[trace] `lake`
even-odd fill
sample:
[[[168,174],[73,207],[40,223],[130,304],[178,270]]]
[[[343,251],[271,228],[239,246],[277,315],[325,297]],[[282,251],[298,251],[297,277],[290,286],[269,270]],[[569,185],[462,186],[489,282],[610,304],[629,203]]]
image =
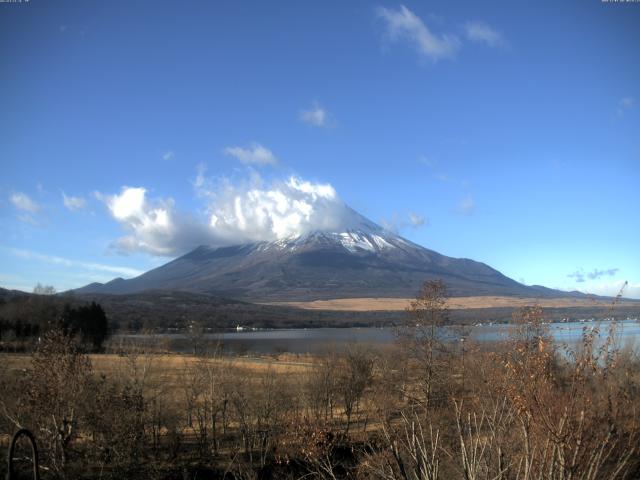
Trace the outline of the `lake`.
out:
[[[363,328],[331,328],[252,330],[232,331],[213,334],[205,334],[199,342],[211,345],[221,341],[225,350],[238,353],[268,354],[286,352],[302,354],[307,353],[316,353],[330,349],[343,349],[350,345],[356,344],[374,346],[385,346],[396,340],[396,330],[392,328],[381,328],[365,327]],[[599,326],[603,337],[607,335],[611,321],[599,322],[570,322],[549,324],[549,332],[558,343],[574,344],[580,339],[584,331]],[[113,340],[128,339],[151,343],[166,342],[171,351],[188,352],[193,349],[193,343],[187,334],[172,334],[144,335],[140,334],[128,335],[116,335]],[[507,339],[512,325],[506,324],[489,324],[465,327],[465,335],[478,342],[493,342]],[[621,346],[640,340],[640,322],[635,319],[617,321],[616,338]],[[452,341],[459,340],[460,332],[456,329],[443,329],[440,334]]]

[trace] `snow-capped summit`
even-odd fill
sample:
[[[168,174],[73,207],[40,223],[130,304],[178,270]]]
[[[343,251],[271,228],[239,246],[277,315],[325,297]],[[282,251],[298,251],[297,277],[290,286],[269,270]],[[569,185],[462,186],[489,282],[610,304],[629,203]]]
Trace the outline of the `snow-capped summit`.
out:
[[[379,252],[385,249],[397,248],[406,245],[406,241],[397,235],[381,227],[347,206],[338,227],[334,230],[318,229],[305,233],[292,235],[270,242],[261,242],[260,250],[276,249],[294,251],[303,249],[308,246],[321,245],[341,245],[348,251],[354,253],[361,252]]]
[[[316,231],[301,235],[292,236],[272,242],[263,242],[259,248],[263,250],[272,249],[276,249],[294,251],[302,249],[309,245],[326,244],[340,244],[347,250],[352,252],[365,251],[374,252],[382,250],[386,248],[398,248],[394,244],[396,240],[391,240],[390,236],[386,235],[382,232],[376,233],[371,233],[363,231],[352,230],[348,230],[343,232],[330,232]]]

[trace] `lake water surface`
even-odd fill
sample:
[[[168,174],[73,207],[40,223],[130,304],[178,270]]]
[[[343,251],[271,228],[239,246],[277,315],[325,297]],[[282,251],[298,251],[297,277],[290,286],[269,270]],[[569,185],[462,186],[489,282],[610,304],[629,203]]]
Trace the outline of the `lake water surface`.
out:
[[[225,350],[240,353],[270,354],[282,352],[301,353],[316,353],[330,349],[342,349],[354,344],[381,346],[388,345],[397,339],[397,331],[393,328],[382,328],[367,327],[363,328],[329,328],[254,330],[231,331],[213,334],[207,334],[202,337],[209,345],[220,342]],[[461,331],[477,342],[492,342],[506,340],[513,326],[505,324],[469,326],[462,329],[447,329],[441,331],[442,336],[452,341],[460,340]],[[600,322],[570,322],[549,324],[549,332],[556,341],[568,344],[573,344],[579,341],[584,332],[599,327],[602,337],[606,336],[611,325],[610,320]],[[192,342],[186,334],[162,334],[151,337],[143,335],[123,335],[118,337],[154,342],[163,341],[167,342],[171,350],[187,352],[193,349]],[[640,322],[634,319],[616,322],[616,338],[621,346],[640,340]]]

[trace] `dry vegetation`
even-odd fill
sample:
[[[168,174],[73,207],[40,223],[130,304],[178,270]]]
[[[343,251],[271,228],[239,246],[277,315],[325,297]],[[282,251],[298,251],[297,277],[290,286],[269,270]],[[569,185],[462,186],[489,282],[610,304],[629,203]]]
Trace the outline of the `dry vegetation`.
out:
[[[519,308],[535,304],[545,308],[563,308],[607,306],[607,304],[592,298],[543,298],[539,299],[519,297],[483,296],[473,296],[471,297],[449,297],[446,302],[448,308],[456,310],[473,309],[504,308],[508,307]],[[288,306],[311,310],[336,311],[356,311],[360,312],[373,311],[404,311],[410,306],[413,299],[407,298],[344,298],[338,299],[291,302],[273,302],[265,305],[279,305]],[[637,301],[624,300],[617,303],[618,307],[626,306],[635,307],[639,305]]]
[[[41,450],[42,475],[46,478],[198,478],[383,479],[546,480],[638,478],[640,474],[638,443],[639,361],[634,352],[616,349],[613,332],[585,328],[580,348],[571,350],[551,342],[540,307],[525,307],[517,313],[509,342],[490,346],[473,345],[469,340],[455,344],[441,342],[436,328],[447,320],[448,310],[441,283],[431,281],[410,307],[408,319],[393,348],[375,351],[356,347],[313,357],[288,357],[252,359],[224,356],[214,349],[195,356],[168,355],[125,343],[109,354],[85,355],[72,339],[55,330],[48,332],[32,355],[3,355],[0,373],[0,430],[5,439],[20,426],[33,430]]]

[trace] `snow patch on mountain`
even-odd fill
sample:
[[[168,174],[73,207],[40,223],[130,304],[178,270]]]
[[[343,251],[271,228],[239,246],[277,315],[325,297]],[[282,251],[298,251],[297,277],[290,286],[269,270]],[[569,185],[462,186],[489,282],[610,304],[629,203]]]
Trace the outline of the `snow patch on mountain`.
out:
[[[304,249],[309,246],[324,245],[328,247],[336,247],[340,246],[352,253],[361,252],[369,252],[374,253],[396,248],[398,248],[398,244],[407,244],[400,239],[402,238],[378,228],[377,229],[359,230],[348,230],[340,232],[315,231],[301,235],[296,235],[270,242],[261,242],[255,247],[259,251],[266,251],[270,250],[295,252]]]

